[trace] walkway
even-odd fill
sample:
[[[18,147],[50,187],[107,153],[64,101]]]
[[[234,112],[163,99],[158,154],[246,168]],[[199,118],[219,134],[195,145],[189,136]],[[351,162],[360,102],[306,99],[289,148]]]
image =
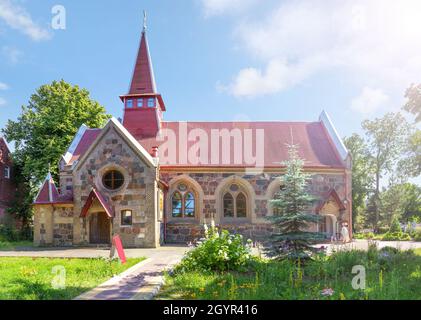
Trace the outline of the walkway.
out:
[[[0,257],[37,257],[60,258],[108,258],[110,253],[110,248],[97,248],[93,247],[75,248],[46,248],[28,247],[26,248],[20,248],[16,250],[8,250],[0,251]],[[182,254],[186,251],[187,247],[174,245],[167,245],[156,249],[147,249],[141,248],[129,249],[125,249],[126,257],[131,258],[144,257],[148,257],[152,258],[158,255],[165,254],[169,252],[174,253],[180,253]]]
[[[119,275],[102,284],[96,288],[76,298],[76,300],[151,300],[157,294],[164,282],[164,271],[170,269],[179,262],[184,254],[188,249],[185,247],[163,247],[149,252],[148,256],[144,253],[141,255],[149,258],[138,264]]]
[[[369,241],[365,240],[353,240],[352,242],[345,244],[329,244],[331,243],[318,245],[316,246],[319,247],[323,246],[327,247],[327,252],[330,253],[333,251],[358,249],[357,250],[368,250]],[[421,242],[405,241],[375,241],[380,249],[387,246],[390,247],[394,247],[398,249],[405,250],[421,248]]]

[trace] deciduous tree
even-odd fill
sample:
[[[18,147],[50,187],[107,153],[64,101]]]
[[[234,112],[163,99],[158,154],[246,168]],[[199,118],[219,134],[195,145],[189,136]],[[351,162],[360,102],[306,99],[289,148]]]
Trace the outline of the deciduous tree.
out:
[[[15,142],[15,150],[13,154],[13,160],[17,168],[18,181],[23,184],[26,191],[26,196],[23,207],[16,206],[14,209],[24,217],[30,214],[28,204],[32,202],[34,191],[45,177],[50,163],[53,175],[57,178],[58,170],[57,165],[62,155],[70,144],[80,126],[84,124],[90,127],[102,127],[109,118],[103,106],[91,99],[88,91],[60,80],[40,87],[31,97],[27,105],[22,107],[22,112],[16,121],[9,120],[3,132],[7,140]]]
[[[400,113],[388,113],[381,118],[377,118],[373,120],[367,120],[363,121],[362,126],[365,132],[367,138],[371,161],[374,172],[374,181],[373,196],[370,201],[371,207],[368,213],[372,214],[371,221],[374,229],[377,230],[380,219],[380,193],[381,179],[387,175],[393,173],[396,168],[396,164],[402,155],[409,132],[409,124]]]

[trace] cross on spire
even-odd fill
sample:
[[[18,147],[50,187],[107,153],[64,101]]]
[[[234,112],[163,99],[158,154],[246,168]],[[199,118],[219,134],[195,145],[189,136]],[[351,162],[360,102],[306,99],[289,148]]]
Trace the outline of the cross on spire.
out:
[[[143,32],[146,32],[147,28],[147,14],[145,10],[143,12]]]

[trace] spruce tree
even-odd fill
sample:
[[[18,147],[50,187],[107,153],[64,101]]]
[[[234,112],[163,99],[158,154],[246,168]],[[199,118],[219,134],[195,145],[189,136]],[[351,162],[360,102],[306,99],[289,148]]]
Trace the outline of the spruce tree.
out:
[[[286,174],[281,177],[282,181],[282,188],[270,202],[276,213],[273,217],[268,217],[274,224],[275,231],[271,236],[269,240],[269,245],[266,249],[266,254],[277,259],[286,259],[301,260],[310,258],[315,249],[312,244],[324,238],[324,234],[317,232],[312,232],[308,230],[311,225],[319,221],[319,216],[311,213],[311,209],[315,199],[313,196],[308,193],[308,181],[311,176],[303,172],[304,160],[299,158],[297,145],[288,145],[288,151],[289,159],[283,163],[286,167]]]

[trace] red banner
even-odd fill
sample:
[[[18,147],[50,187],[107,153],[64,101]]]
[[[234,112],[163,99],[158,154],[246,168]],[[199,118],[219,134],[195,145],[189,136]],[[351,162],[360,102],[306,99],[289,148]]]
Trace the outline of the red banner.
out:
[[[121,239],[120,239],[119,235],[115,235],[114,237],[113,235],[113,244],[117,251],[117,252],[122,264],[126,263],[126,258],[122,243]]]

